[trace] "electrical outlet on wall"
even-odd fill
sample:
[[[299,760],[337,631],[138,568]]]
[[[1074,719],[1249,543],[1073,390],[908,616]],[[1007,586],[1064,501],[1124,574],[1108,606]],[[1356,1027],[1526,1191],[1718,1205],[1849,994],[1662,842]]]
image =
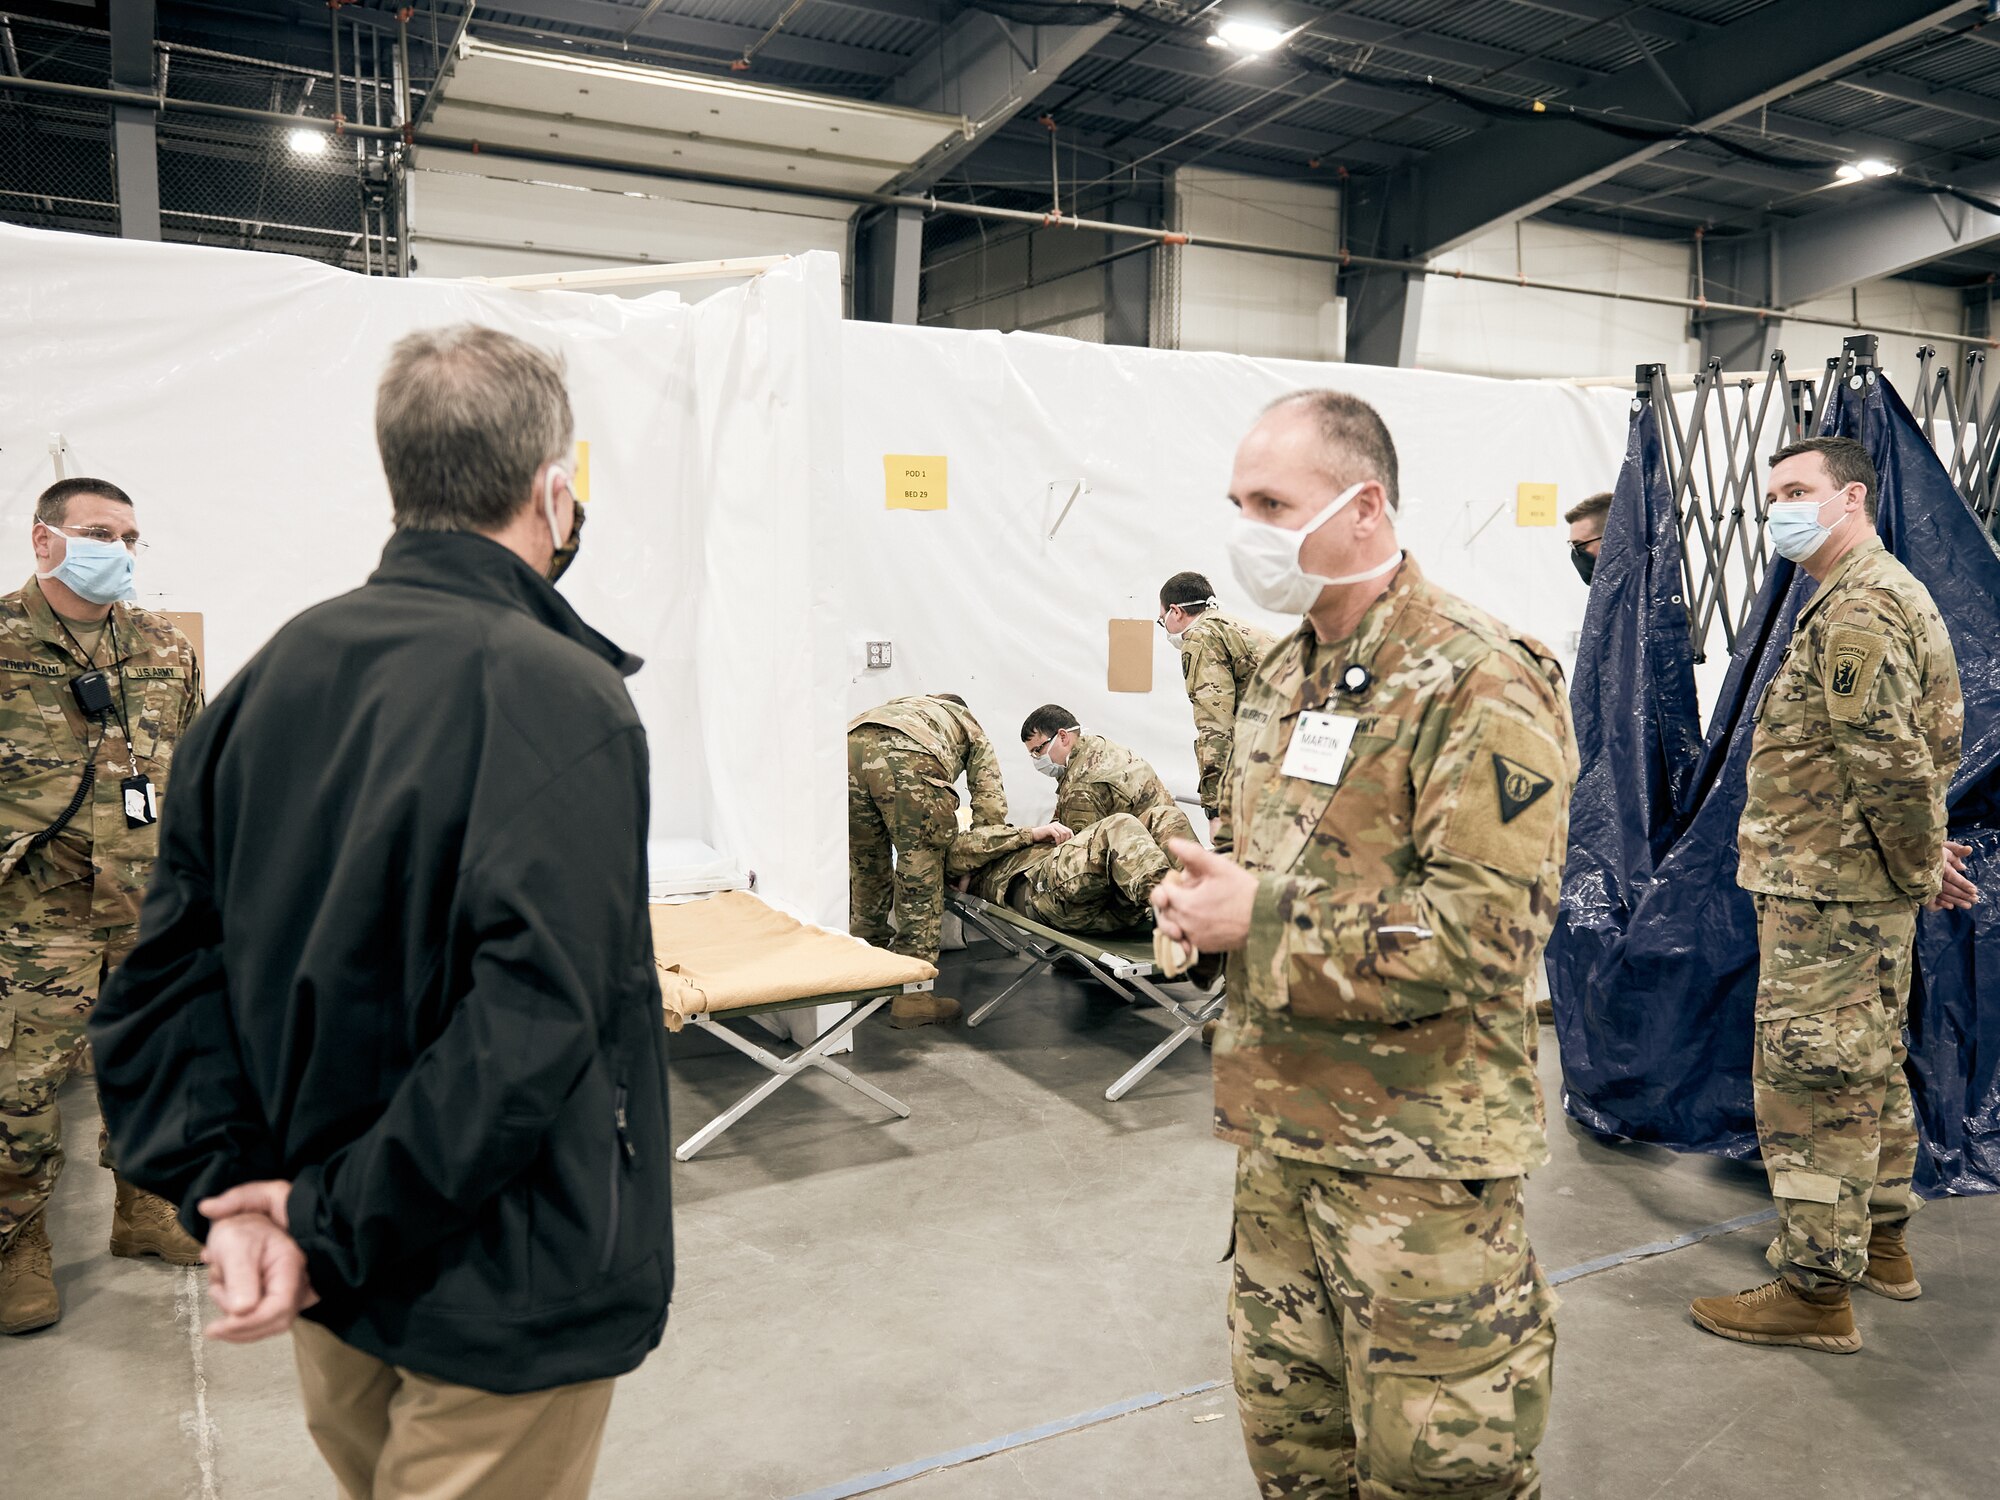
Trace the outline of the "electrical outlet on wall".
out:
[[[866,645],[867,656],[866,664],[869,669],[880,669],[892,667],[892,643],[887,641],[868,641]]]

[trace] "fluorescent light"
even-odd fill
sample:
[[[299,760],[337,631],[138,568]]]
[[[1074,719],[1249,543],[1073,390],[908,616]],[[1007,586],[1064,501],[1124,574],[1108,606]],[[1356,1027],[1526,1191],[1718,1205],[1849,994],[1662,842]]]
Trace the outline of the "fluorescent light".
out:
[[[1241,52],[1253,54],[1267,53],[1279,47],[1287,39],[1288,33],[1267,23],[1241,19],[1223,21],[1217,28],[1216,35],[1221,44]]]
[[[1893,165],[1878,159],[1869,158],[1856,163],[1842,163],[1836,169],[1836,179],[1843,183],[1851,183],[1870,178],[1878,178],[1894,175],[1898,169]]]
[[[324,154],[326,147],[326,138],[323,132],[305,128],[291,130],[288,136],[288,145],[294,153],[304,156],[318,156]]]

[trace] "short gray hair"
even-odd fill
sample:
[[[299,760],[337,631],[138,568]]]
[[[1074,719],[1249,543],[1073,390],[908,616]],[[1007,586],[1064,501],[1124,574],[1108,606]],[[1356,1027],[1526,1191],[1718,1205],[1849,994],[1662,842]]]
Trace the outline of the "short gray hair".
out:
[[[1308,389],[1282,396],[1265,408],[1266,414],[1285,407],[1299,407],[1317,423],[1325,450],[1327,473],[1344,484],[1372,479],[1382,484],[1390,510],[1399,509],[1399,472],[1395,446],[1384,421],[1372,406],[1358,397],[1326,389]]]
[[[559,359],[499,330],[465,324],[411,334],[396,344],[377,391],[376,436],[398,528],[421,531],[493,531],[505,526],[530,500],[533,477],[542,464],[566,459],[573,443],[573,419]]]

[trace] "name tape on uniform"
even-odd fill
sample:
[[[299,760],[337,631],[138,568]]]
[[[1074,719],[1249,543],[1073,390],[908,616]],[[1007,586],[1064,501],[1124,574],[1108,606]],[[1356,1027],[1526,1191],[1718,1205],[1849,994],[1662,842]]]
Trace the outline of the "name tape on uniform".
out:
[[[1359,723],[1359,719],[1351,715],[1305,712],[1300,714],[1292,735],[1282,767],[1282,774],[1329,786],[1337,784]]]

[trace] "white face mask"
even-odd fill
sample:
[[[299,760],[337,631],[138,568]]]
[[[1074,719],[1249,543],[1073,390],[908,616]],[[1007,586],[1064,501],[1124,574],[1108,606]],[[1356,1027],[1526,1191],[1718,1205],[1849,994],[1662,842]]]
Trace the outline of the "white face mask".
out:
[[[1041,753],[1030,755],[1034,768],[1042,774],[1051,778],[1060,778],[1066,767],[1055,762],[1052,758],[1051,753],[1055,747],[1055,737],[1052,738],[1045,744]],[[1057,733],[1069,732],[1065,730]]]
[[[1280,614],[1302,614],[1312,606],[1324,588],[1368,581],[1392,571],[1401,561],[1400,551],[1375,568],[1334,578],[1305,573],[1299,559],[1305,540],[1345,507],[1364,485],[1359,483],[1348,488],[1301,530],[1287,530],[1260,522],[1238,513],[1226,542],[1232,567],[1239,582],[1258,607]]]
[[[1775,502],[1769,506],[1767,515],[1771,540],[1774,548],[1782,557],[1795,562],[1802,562],[1819,550],[1829,537],[1833,528],[1822,523],[1820,517],[1826,505],[1842,497],[1836,495],[1822,502],[1802,501]]]

